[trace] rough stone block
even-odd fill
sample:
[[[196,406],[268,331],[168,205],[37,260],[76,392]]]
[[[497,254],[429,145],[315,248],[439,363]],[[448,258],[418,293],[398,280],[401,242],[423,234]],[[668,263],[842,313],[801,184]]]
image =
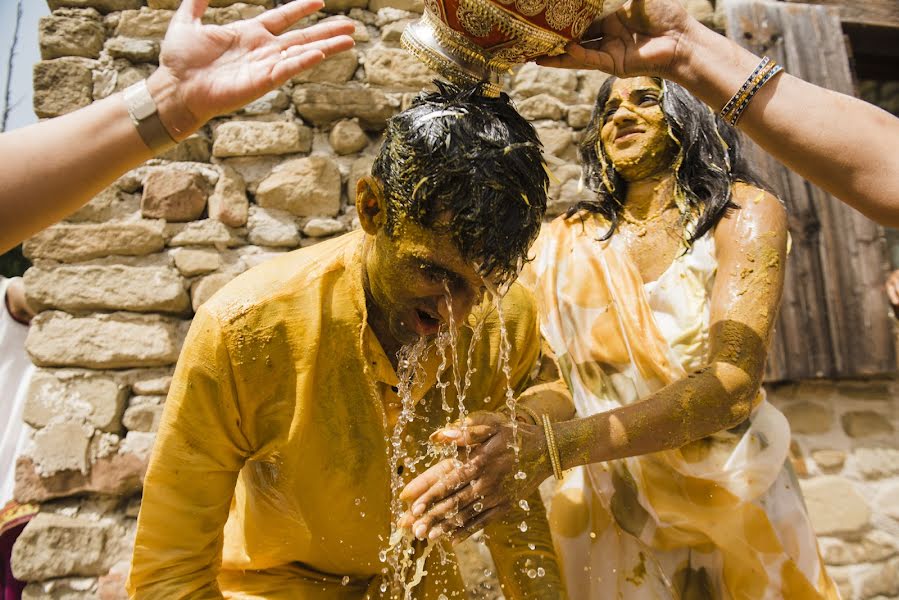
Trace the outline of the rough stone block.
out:
[[[115,186],[110,186],[92,199],[76,212],[66,218],[67,222],[85,222],[104,223],[108,221],[131,219],[140,212],[140,196],[126,193]]]
[[[567,164],[550,168],[556,180],[551,182],[548,190],[547,207],[547,217],[556,216],[564,213],[572,206],[584,198],[584,194],[580,189],[580,183],[581,169],[575,165]]]
[[[62,266],[51,269],[33,267],[26,272],[25,281],[28,299],[41,309],[54,308],[72,312],[114,310],[126,310],[138,312],[163,312],[180,313],[188,309],[189,302],[184,286],[184,281],[178,272],[170,267],[111,265],[79,265],[75,266]]]
[[[404,49],[379,46],[369,51],[366,55],[365,67],[366,79],[370,84],[399,89],[410,89],[433,88],[432,82],[437,77],[432,70]]]
[[[347,196],[351,206],[355,206],[356,191],[358,180],[364,177],[371,175],[371,171],[374,160],[374,156],[362,156],[354,161],[350,169],[347,184]]]
[[[806,401],[799,401],[783,407],[782,411],[790,423],[791,431],[795,434],[820,434],[828,432],[833,426],[834,419],[833,408],[829,405]]]
[[[73,371],[50,371],[38,370],[31,379],[23,412],[23,420],[34,428],[46,427],[55,420],[82,421],[103,431],[116,432],[120,431],[120,421],[127,394],[127,388],[110,376]]]
[[[365,148],[369,142],[369,138],[360,126],[357,120],[351,119],[337,122],[333,127],[329,135],[329,141],[331,146],[338,155],[344,155],[356,153]]]
[[[178,248],[172,252],[173,258],[176,266],[183,276],[190,277],[207,273],[218,269],[221,265],[221,258],[218,252],[208,249]]]
[[[358,85],[330,86],[323,84],[309,84],[296,87],[292,96],[292,100],[299,114],[306,120],[320,126],[341,119],[357,117],[365,128],[379,130],[384,128],[388,119],[399,110],[399,100],[387,96],[383,91]]]
[[[574,129],[582,129],[587,127],[590,122],[592,114],[592,105],[582,104],[584,105],[576,105],[568,107],[567,123]]]
[[[124,441],[114,443],[107,454],[95,458],[88,474],[75,470],[62,471],[49,476],[41,476],[32,458],[23,456],[18,459],[16,467],[16,481],[15,498],[20,502],[42,503],[52,499],[82,494],[96,494],[108,496],[128,496],[140,491],[148,463],[150,449],[155,438],[155,434],[133,431],[128,433]]]
[[[193,162],[209,162],[211,155],[210,141],[204,136],[196,134],[187,138],[178,144],[173,148],[160,155],[159,158],[172,161]]]
[[[100,314],[83,317],[76,317],[57,311],[48,311],[38,315],[32,322],[25,346],[37,366],[82,367],[100,369],[171,365],[176,362],[183,338],[183,328],[178,321],[157,316],[122,313]]]
[[[206,219],[183,224],[176,224],[170,225],[166,232],[172,235],[167,243],[171,246],[209,245],[221,248],[233,245],[238,243],[226,226],[220,221],[212,219]]]
[[[22,592],[21,600],[97,600],[98,579],[90,577],[76,577],[74,578],[61,578],[38,582],[29,583]]]
[[[40,429],[33,434],[32,443],[29,452],[41,476],[47,476],[63,471],[78,471],[82,473],[87,473],[89,468],[88,450],[93,432],[93,427],[81,421],[69,420],[71,421],[55,421]]]
[[[270,174],[273,168],[282,162],[282,158],[278,156],[261,156],[259,157],[235,157],[222,159],[220,164],[226,165],[234,169],[242,178],[246,184],[248,192],[255,194],[258,185],[264,178]]]
[[[142,217],[154,219],[164,219],[170,222],[185,222],[192,221],[200,217],[205,209],[208,193],[205,180],[199,174],[176,171],[160,171],[152,171],[145,180],[141,206]]]
[[[168,392],[172,379],[171,375],[163,375],[140,380],[134,382],[132,389],[135,394],[149,396],[165,396]]]
[[[536,94],[517,103],[517,107],[522,116],[529,120],[533,120],[550,119],[556,121],[561,120],[566,111],[566,105],[550,94]]]
[[[554,124],[536,124],[535,128],[542,143],[546,154],[551,155],[568,162],[576,163],[576,150],[574,144],[574,138],[572,130],[567,127]]]
[[[867,479],[879,479],[899,475],[899,450],[892,448],[857,448],[854,453],[854,462],[860,474]]]
[[[68,7],[79,8],[93,8],[103,13],[113,12],[139,8],[142,4],[142,0],[48,0],[48,4],[51,11],[55,11],[60,8]]]
[[[396,21],[385,25],[381,30],[381,41],[392,46],[397,46],[401,40],[402,34],[406,27],[411,23],[415,21],[415,19],[409,19],[407,20]]]
[[[286,110],[291,103],[286,93],[279,89],[268,92],[258,99],[248,104],[241,109],[241,113],[247,115],[261,115]]]
[[[288,161],[275,168],[272,172],[257,188],[256,201],[261,207],[285,210],[297,216],[334,216],[340,211],[341,179],[337,165],[328,157],[318,155]]]
[[[585,71],[578,71],[579,79],[579,100],[592,108],[595,104],[598,93],[602,86],[609,77],[609,74],[596,70],[587,70]]]
[[[115,30],[115,36],[145,39],[155,39],[160,40],[164,37],[174,12],[170,10],[156,10],[141,6],[140,10],[123,10],[119,16],[118,24]]]
[[[16,578],[25,581],[33,581],[70,576],[90,576],[104,574],[109,567],[105,563],[104,551],[111,525],[83,519],[45,513],[39,513],[26,527],[14,546],[12,560],[13,573]]]
[[[147,39],[138,39],[123,37],[115,37],[106,41],[105,46],[106,51],[114,58],[123,58],[134,63],[157,62],[160,49],[158,41]]]
[[[275,5],[273,0],[210,0],[209,5],[210,8],[216,8],[227,7],[237,3],[244,4],[261,6],[267,8],[271,8]],[[148,0],[147,4],[150,8],[161,9],[175,10],[181,5],[181,0]]]
[[[534,63],[527,63],[518,69],[514,77],[512,87],[515,93],[523,97],[528,97],[540,94],[549,94],[555,96],[563,101],[570,101],[574,98],[578,83],[578,77],[575,72],[562,69],[549,69],[540,67]]]
[[[345,225],[336,219],[328,218],[312,218],[306,224],[303,229],[303,234],[310,237],[326,237],[342,233],[346,230]]]
[[[899,541],[892,538],[888,533],[874,529],[866,533],[861,540],[856,542],[824,537],[818,539],[822,556],[828,565],[851,565],[872,562],[878,562],[895,555],[899,552]]]
[[[90,13],[77,16],[62,16],[52,15],[41,18],[39,22],[40,47],[42,59],[47,60],[69,56],[77,56],[91,58],[98,58],[103,47],[105,39],[105,30],[96,12],[92,11],[95,17],[91,19]]]
[[[60,116],[92,103],[93,78],[90,64],[85,59],[75,58],[60,58],[49,61],[42,61],[34,64],[33,75],[34,88],[33,105],[35,113],[40,118]]]
[[[347,12],[352,9],[363,9],[368,5],[368,0],[331,0],[325,4],[322,10],[329,13],[342,13]]]
[[[882,564],[872,565],[865,569],[860,578],[860,593],[858,597],[866,599],[870,598],[883,599],[899,596],[899,557],[896,557]]]
[[[894,431],[893,426],[885,416],[879,413],[872,411],[853,411],[845,414],[840,418],[844,429],[850,437],[855,438],[872,436],[891,435]]]
[[[219,8],[210,8],[203,14],[202,21],[205,24],[209,24],[226,25],[238,21],[251,19],[261,14],[265,11],[265,7],[254,4],[241,3],[231,3]]]
[[[376,13],[383,9],[388,8],[413,12],[422,13],[424,9],[424,5],[422,0],[369,0],[368,6],[368,10]]]
[[[230,272],[225,273],[217,273],[200,278],[191,285],[191,292],[192,304],[195,311],[204,303],[235,277],[239,273]]]
[[[226,165],[219,165],[221,173],[215,188],[208,201],[208,207],[209,217],[217,220],[231,227],[243,227],[247,221],[249,204],[246,192],[246,185],[243,179],[237,171]]]
[[[812,453],[812,458],[821,470],[825,472],[832,472],[840,470],[844,466],[846,458],[845,452],[838,450],[817,450]]]
[[[130,431],[149,432],[156,432],[159,425],[164,407],[162,405],[148,404],[149,403],[130,406],[125,411],[122,422],[124,426]]]
[[[297,224],[293,215],[285,211],[273,208],[269,209],[257,206],[250,208],[248,223],[248,239],[251,244],[273,247],[283,247],[294,248],[299,246],[300,240]]]
[[[871,511],[867,503],[849,480],[838,476],[828,475],[809,480],[801,481],[800,483],[814,530],[819,535],[837,535],[858,533],[868,526],[871,516]],[[839,498],[839,503],[833,500]]]
[[[212,154],[217,157],[278,155],[307,152],[311,149],[312,134],[310,129],[294,122],[280,121],[265,122],[261,121],[232,121],[221,125],[215,129]]]
[[[899,482],[892,482],[885,485],[877,492],[876,503],[879,512],[889,517],[895,521],[899,522]]]
[[[318,83],[344,84],[353,78],[359,63],[358,54],[355,48],[329,57],[312,68],[298,74],[292,80],[293,84]]]
[[[143,222],[88,224],[58,224],[43,231],[25,242],[23,250],[26,256],[32,259],[44,258],[65,262],[78,262],[111,255],[140,256],[160,251],[164,246],[163,228],[161,222],[145,221]]]

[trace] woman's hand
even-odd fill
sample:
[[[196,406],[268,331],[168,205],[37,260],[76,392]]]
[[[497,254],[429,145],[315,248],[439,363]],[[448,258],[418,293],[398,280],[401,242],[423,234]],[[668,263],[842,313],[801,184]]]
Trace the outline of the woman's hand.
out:
[[[192,131],[214,116],[233,111],[286,82],[296,74],[315,65],[328,56],[353,47],[354,24],[347,19],[334,19],[302,29],[288,30],[300,20],[323,7],[323,0],[296,0],[251,19],[239,21],[223,26],[202,23],[201,18],[210,0],[183,0],[172,20],[161,48],[160,67],[147,83],[160,107],[160,115],[173,134]],[[169,105],[163,101],[171,95]]]
[[[698,23],[689,15],[678,0],[632,0],[629,4],[593,25],[582,38],[589,39],[602,36],[593,49],[576,42],[569,43],[565,54],[553,57],[542,57],[536,62],[544,66],[583,69],[598,69],[620,77],[631,77],[640,75],[667,76],[679,53],[684,51],[682,41]]]
[[[545,437],[541,427],[521,422],[517,424],[519,452],[516,460],[513,443],[513,428],[508,416],[498,413],[478,412],[470,415],[463,426],[452,426],[439,430],[432,435],[432,441],[456,445],[469,451],[462,450],[458,459],[446,459],[431,467],[409,483],[401,494],[401,499],[409,504],[410,508],[400,521],[401,526],[410,528],[416,537],[434,539],[450,532],[454,542],[461,541],[501,516],[522,499],[531,495],[552,472],[547,453]]]

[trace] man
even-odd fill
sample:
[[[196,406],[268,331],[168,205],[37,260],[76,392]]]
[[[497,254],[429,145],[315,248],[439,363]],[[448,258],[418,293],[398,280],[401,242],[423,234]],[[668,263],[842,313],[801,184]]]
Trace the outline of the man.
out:
[[[234,280],[197,312],[179,362],[146,480],[129,588],[135,598],[386,598],[401,597],[384,556],[397,514],[391,498],[413,474],[435,460],[426,456],[428,434],[460,414],[456,387],[436,385],[441,356],[432,346],[415,369],[397,363],[396,351],[455,323],[464,322],[470,313],[485,320],[479,342],[469,326],[458,327],[457,356],[474,366],[465,401],[476,409],[496,410],[503,405],[507,384],[500,358],[502,339],[498,312],[480,300],[484,286],[506,287],[513,279],[538,231],[545,208],[547,179],[535,130],[513,110],[508,98],[488,99],[471,90],[444,85],[392,119],[371,176],[357,183],[356,204],[362,230],[270,261]],[[506,598],[563,598],[540,497],[527,498],[531,509],[512,513],[486,532]],[[539,353],[539,335],[531,296],[514,284],[503,299],[502,311],[508,336],[510,384],[518,392],[525,387]],[[441,540],[442,550],[426,553],[421,541],[412,562],[423,556],[424,577],[412,590],[412,598],[461,598],[465,591],[449,544]],[[404,384],[397,373],[417,372],[403,413]],[[391,462],[394,440],[408,459]],[[400,432],[393,429],[411,410],[415,415]]]

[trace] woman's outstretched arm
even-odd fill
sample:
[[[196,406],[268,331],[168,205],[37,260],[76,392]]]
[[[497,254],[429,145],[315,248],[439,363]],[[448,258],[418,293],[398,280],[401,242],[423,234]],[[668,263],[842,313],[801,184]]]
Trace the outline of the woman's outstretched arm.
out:
[[[353,25],[349,20],[336,20],[297,30],[289,30],[298,20],[324,6],[322,0],[298,0],[250,19],[223,26],[201,24],[200,20],[209,0],[184,0],[173,19],[161,48],[160,67],[147,79],[147,87],[157,106],[158,115],[169,135],[176,141],[184,139],[216,115],[232,111],[286,82],[289,78],[323,60],[326,56],[351,48]],[[120,92],[75,112],[0,135],[0,254],[26,238],[78,209],[123,173],[153,156],[132,122]]]

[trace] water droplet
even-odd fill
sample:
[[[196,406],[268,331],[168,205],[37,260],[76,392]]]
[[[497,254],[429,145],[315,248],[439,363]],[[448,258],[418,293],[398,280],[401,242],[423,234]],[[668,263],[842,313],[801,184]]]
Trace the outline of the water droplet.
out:
[[[518,527],[520,531],[525,532],[528,530],[528,526],[526,522],[524,521],[522,521],[519,525],[519,527]]]
[[[382,582],[380,585],[380,590],[382,593],[387,591],[388,586],[387,585],[387,584]]]
[[[354,503],[357,507],[358,506],[361,504],[361,500],[360,498],[356,498],[354,501]]]
[[[448,598],[445,594],[441,594],[438,596],[438,600],[448,600]]]
[[[533,551],[534,549],[535,551],[535,545],[532,543],[528,543],[528,548]]]
[[[381,550],[379,553],[379,558],[380,562],[386,562],[387,560],[387,554],[386,550]]]
[[[590,538],[592,539],[596,539],[596,537],[597,537],[595,532],[590,532]]]
[[[527,572],[527,576],[532,579],[536,578],[537,574],[537,571],[534,569],[529,569]]]
[[[493,574],[491,570],[489,569],[484,569],[483,573],[485,578],[488,578],[492,576]]]
[[[527,478],[527,477],[526,473],[522,471],[518,471],[514,476],[516,480],[523,480]]]
[[[520,499],[519,504],[520,508],[525,511],[529,511],[530,510],[528,502],[524,499]]]
[[[540,577],[544,577],[545,575],[545,569],[541,567],[538,567],[537,572],[537,576]]]
[[[344,586],[348,585],[350,581],[350,577],[348,576],[344,576],[341,581],[341,585]]]
[[[479,502],[475,502],[473,506],[474,511],[480,513],[483,509],[483,503]]]

